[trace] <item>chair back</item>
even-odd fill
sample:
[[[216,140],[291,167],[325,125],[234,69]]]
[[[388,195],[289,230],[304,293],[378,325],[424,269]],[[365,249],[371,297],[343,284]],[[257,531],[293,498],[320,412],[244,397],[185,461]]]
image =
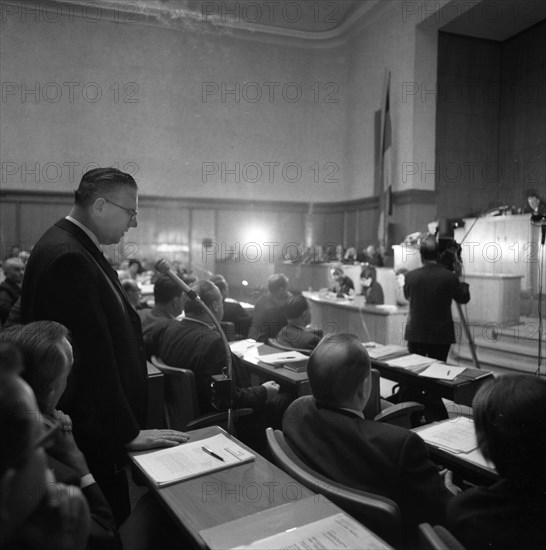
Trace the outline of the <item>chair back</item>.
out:
[[[380,374],[378,370],[372,368],[370,376],[372,377],[371,391],[370,396],[366,404],[363,412],[366,419],[374,419],[381,411],[380,383]]]
[[[200,415],[196,391],[195,375],[191,370],[171,367],[167,365],[157,356],[153,356],[151,359],[152,364],[165,376],[164,390],[165,394],[165,404],[164,409],[165,417],[165,421],[168,428],[178,430],[182,430],[194,419]]]
[[[309,356],[311,352],[311,350],[305,349],[286,346],[280,343],[277,339],[278,338],[268,338],[268,344],[271,346],[284,351],[297,351],[305,355]]]
[[[443,526],[437,525],[433,527],[427,523],[423,523],[419,525],[419,550],[465,550],[464,546]]]
[[[354,489],[338,483],[325,477],[308,467],[294,452],[289,446],[282,432],[268,427],[266,433],[268,446],[274,461],[278,466],[306,487],[326,497],[391,544],[397,545],[401,538],[401,519],[399,507],[395,502],[387,498],[367,492]]]

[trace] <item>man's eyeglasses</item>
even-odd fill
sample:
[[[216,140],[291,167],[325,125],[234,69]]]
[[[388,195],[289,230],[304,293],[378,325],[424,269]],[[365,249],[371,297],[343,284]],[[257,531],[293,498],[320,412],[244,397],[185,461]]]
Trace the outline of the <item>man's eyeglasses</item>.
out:
[[[136,218],[138,214],[137,210],[130,209],[116,203],[104,197],[103,198],[104,200],[109,203],[116,206],[121,209],[127,212],[130,216],[130,221],[132,221]]]

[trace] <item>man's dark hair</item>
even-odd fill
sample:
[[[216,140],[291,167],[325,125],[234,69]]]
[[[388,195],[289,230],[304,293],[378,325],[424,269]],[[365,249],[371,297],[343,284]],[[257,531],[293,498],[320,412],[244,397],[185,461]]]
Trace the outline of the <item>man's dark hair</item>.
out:
[[[64,359],[64,356],[59,346],[63,338],[70,340],[69,330],[63,325],[54,321],[42,320],[23,325],[19,325],[6,329],[1,336],[1,340],[17,346],[22,353],[24,368],[21,375],[33,389],[40,408],[45,408],[51,387],[60,374]]]
[[[419,249],[422,261],[437,261],[439,252],[437,240],[430,236],[425,238],[421,241]]]
[[[130,174],[122,172],[115,168],[97,168],[89,171],[84,174],[81,180],[78,188],[75,192],[75,204],[84,207],[90,206],[96,198],[110,193],[124,187],[128,187],[132,189],[138,189],[136,182]]]
[[[296,319],[302,315],[305,311],[309,309],[309,305],[305,297],[301,295],[296,296],[292,297],[288,300],[285,310],[286,316],[288,320]]]
[[[211,308],[213,304],[218,298],[219,289],[215,284],[207,280],[199,280],[191,285],[191,289],[195,291],[200,297],[204,304],[209,308]],[[186,313],[199,314],[203,312],[203,310],[199,304],[193,300],[185,297],[184,310]]]
[[[520,374],[509,374],[498,377],[480,388],[475,397],[472,405],[478,444],[484,456],[493,462],[501,476],[526,485],[546,487],[546,473],[544,467],[546,463],[546,381],[533,376]]]
[[[287,287],[288,283],[288,277],[281,273],[271,275],[268,279],[268,288],[269,292],[273,293],[277,292],[282,289]]]
[[[371,373],[371,362],[367,352],[356,335],[345,333],[333,333],[322,338],[308,360],[307,371],[309,382],[313,395],[317,401],[325,404],[336,405],[352,398],[355,394],[357,388]]]
[[[167,304],[173,299],[182,295],[182,289],[167,275],[161,274],[157,279],[154,285],[154,300],[156,304]]]

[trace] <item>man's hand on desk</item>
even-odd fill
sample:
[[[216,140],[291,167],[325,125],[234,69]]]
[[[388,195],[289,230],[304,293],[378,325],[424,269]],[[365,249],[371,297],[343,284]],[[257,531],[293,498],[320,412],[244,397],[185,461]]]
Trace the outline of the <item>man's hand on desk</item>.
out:
[[[439,472],[441,477],[443,478],[444,484],[448,491],[455,495],[459,494],[462,491],[460,487],[453,483],[453,474],[449,469],[444,469]]]
[[[166,429],[154,429],[150,430],[141,430],[136,438],[132,441],[126,444],[125,447],[128,451],[141,451],[155,448],[170,447],[176,446],[189,440],[190,438],[188,434],[174,430]]]
[[[267,392],[266,401],[271,401],[278,394],[279,390],[280,387],[278,383],[274,381],[268,381],[261,384],[266,388]]]

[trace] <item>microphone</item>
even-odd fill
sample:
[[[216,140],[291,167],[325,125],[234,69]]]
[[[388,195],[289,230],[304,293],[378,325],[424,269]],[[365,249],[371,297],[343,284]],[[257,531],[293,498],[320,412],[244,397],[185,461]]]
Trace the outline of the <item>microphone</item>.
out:
[[[167,275],[170,279],[178,285],[189,298],[197,302],[209,317],[219,333],[223,343],[226,355],[226,363],[227,377],[229,388],[229,395],[227,415],[227,430],[229,434],[233,434],[232,401],[232,383],[233,377],[231,351],[229,343],[221,326],[216,317],[206,305],[195,291],[190,288],[184,281],[173,272],[168,262],[162,258],[155,263],[155,268],[159,273]]]
[[[181,278],[177,276],[171,268],[170,264],[166,260],[162,258],[156,262],[154,267],[159,273],[164,274],[170,277],[183,291],[190,298],[193,300],[198,300],[199,298],[196,292],[191,289]]]

